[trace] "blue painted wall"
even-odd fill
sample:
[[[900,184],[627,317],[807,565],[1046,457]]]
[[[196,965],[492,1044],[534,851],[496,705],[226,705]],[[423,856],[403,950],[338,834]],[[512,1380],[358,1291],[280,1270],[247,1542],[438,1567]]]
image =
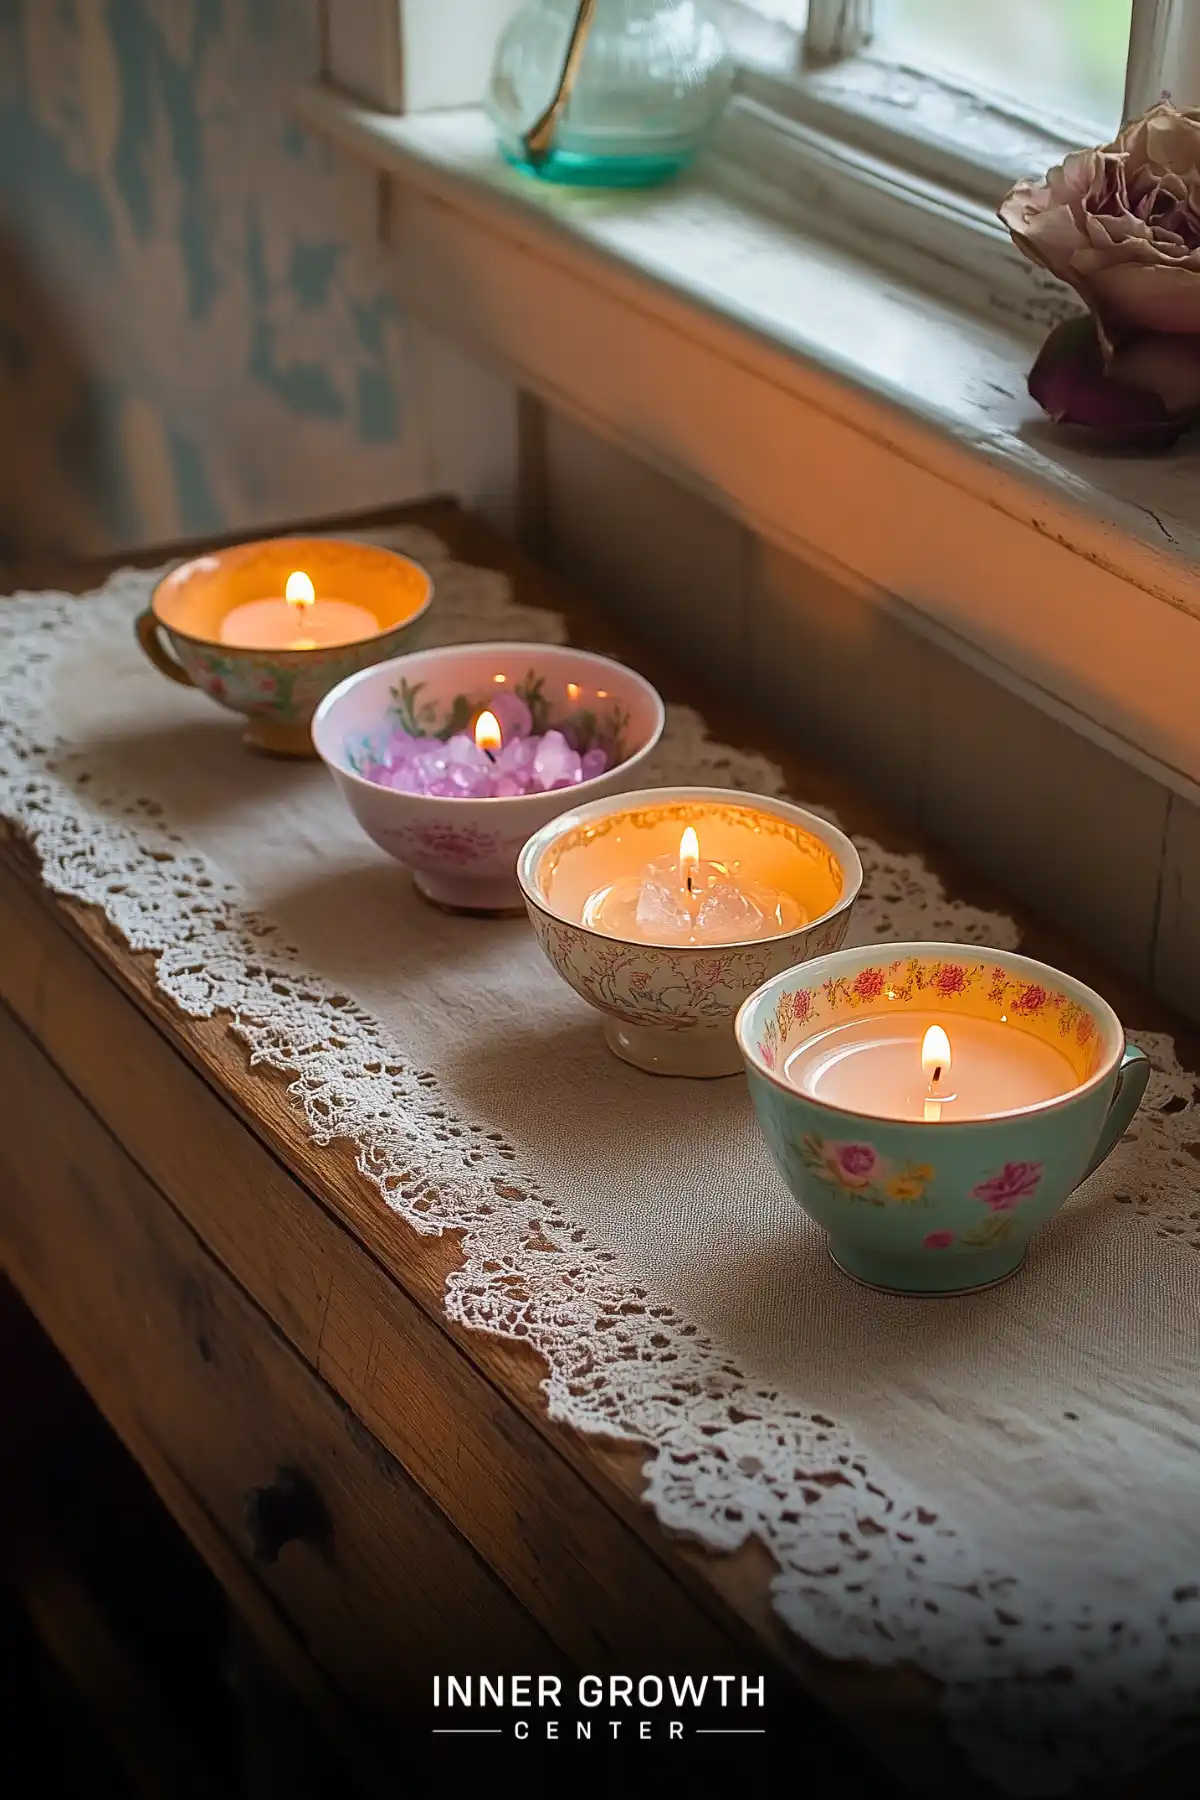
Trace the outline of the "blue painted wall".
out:
[[[339,163],[291,122],[290,96],[318,64],[315,0],[0,0],[0,555],[48,546],[86,549],[147,543],[219,529],[238,529],[404,498],[421,487],[419,447],[407,404],[407,334],[370,249],[371,183],[367,174]]]

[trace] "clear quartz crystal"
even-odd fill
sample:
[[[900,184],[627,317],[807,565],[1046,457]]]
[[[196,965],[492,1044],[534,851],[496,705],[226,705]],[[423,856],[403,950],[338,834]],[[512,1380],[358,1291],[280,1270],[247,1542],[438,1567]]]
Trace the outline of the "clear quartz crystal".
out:
[[[693,871],[691,894],[685,885],[677,858],[659,858],[649,864],[640,875],[623,877],[590,895],[583,911],[583,923],[620,938],[636,937],[652,943],[703,948],[764,939],[800,928],[808,919],[793,896],[742,876],[738,867],[702,860]]]
[[[635,907],[635,920],[637,927],[652,937],[660,933],[674,941],[683,941],[690,937],[693,929],[692,913],[678,884],[673,885],[650,877],[641,884]]]
[[[695,933],[697,941],[713,940],[729,942],[752,938],[761,934],[768,917],[749,890],[729,882],[715,884],[701,899],[695,918]]]

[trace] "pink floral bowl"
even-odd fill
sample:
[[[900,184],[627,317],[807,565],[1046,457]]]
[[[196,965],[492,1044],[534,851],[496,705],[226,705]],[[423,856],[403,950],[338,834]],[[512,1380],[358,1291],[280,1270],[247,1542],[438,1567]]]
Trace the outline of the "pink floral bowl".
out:
[[[633,670],[594,653],[548,644],[495,643],[433,648],[376,665],[341,683],[318,707],[312,726],[313,742],[358,822],[377,845],[412,870],[415,884],[424,897],[447,910],[484,915],[521,914],[524,910],[515,872],[517,854],[529,836],[582,798],[610,794],[632,785],[662,732],[666,715],[656,689]],[[607,771],[571,787],[507,797],[465,798],[406,793],[376,784],[359,772],[371,762],[371,745],[395,725],[414,736],[442,736],[463,729],[503,692],[519,696],[531,710],[535,731],[562,727],[603,746],[611,758]]]
[[[244,742],[251,748],[281,756],[313,757],[310,723],[319,700],[348,675],[414,645],[433,598],[433,582],[424,568],[397,552],[354,541],[315,536],[278,538],[244,543],[198,556],[175,567],[155,586],[150,606],[136,619],[136,634],[144,654],[167,679],[202,690],[219,705],[245,718]],[[290,573],[304,571],[314,584],[318,609],[323,595],[358,604],[378,619],[378,633],[352,642],[311,649],[255,649],[222,643],[222,624],[235,606],[282,594]]]
[[[1073,978],[1023,956],[981,947],[911,943],[842,950],[770,980],[743,1004],[735,1027],[759,1121],[771,1152],[795,1200],[828,1234],[830,1255],[846,1273],[874,1288],[911,1295],[960,1294],[1001,1282],[1021,1266],[1031,1234],[1055,1214],[1078,1184],[1108,1156],[1128,1126],[1145,1092],[1148,1060],[1127,1041],[1114,1011],[1100,996]],[[1004,1055],[1026,1062],[1061,1064],[1066,1085],[1049,1099],[954,1120],[948,1105],[909,1119],[850,1107],[797,1086],[799,1064],[812,1068],[814,1045],[846,1044],[846,1029],[859,1020],[878,1047],[895,1028],[921,1031],[931,1014],[963,1048],[954,1055],[951,1086],[968,1087],[963,1065],[1003,1028]]]
[[[733,1018],[744,999],[769,977],[837,947],[843,940],[863,875],[852,841],[828,822],[785,801],[717,789],[660,787],[574,807],[533,836],[522,851],[517,872],[535,933],[550,964],[576,992],[604,1015],[606,1042],[618,1057],[653,1074],[707,1077],[737,1075],[743,1066],[733,1031]],[[612,883],[676,853],[685,829],[695,829],[701,855],[796,901],[803,919],[795,928],[748,941],[682,948],[610,934],[582,921],[589,898]]]

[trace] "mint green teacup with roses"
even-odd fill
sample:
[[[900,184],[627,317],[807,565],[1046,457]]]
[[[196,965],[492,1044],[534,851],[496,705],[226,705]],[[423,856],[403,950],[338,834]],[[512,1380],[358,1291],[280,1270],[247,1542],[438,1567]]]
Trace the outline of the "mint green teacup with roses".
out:
[[[1110,1153],[1131,1122],[1145,1091],[1150,1063],[1127,1039],[1115,1012],[1097,993],[1064,973],[1014,953],[979,947],[914,943],[841,950],[773,977],[743,1004],[735,1028],[762,1131],[791,1193],[828,1236],[831,1257],[848,1274],[873,1287],[910,1296],[962,1293],[994,1285],[1020,1268],[1030,1237]]]

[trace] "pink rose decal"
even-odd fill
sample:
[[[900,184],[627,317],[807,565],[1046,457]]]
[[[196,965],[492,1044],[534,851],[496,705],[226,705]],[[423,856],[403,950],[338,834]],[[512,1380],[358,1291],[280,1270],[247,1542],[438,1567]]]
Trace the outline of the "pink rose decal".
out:
[[[805,1023],[811,1014],[812,1006],[812,993],[805,988],[796,992],[792,998],[793,1017],[796,1024],[801,1025]]]
[[[968,981],[966,970],[961,965],[942,965],[936,972],[933,985],[938,992],[945,995],[957,994],[965,991]]]
[[[998,1173],[987,1178],[971,1190],[971,1197],[981,1201],[993,1212],[1005,1212],[1014,1209],[1020,1201],[1033,1195],[1039,1186],[1043,1172],[1043,1165],[1038,1161],[1007,1162]]]
[[[875,999],[882,993],[885,982],[883,971],[876,966],[860,971],[853,984],[855,994],[860,1000],[867,1001]]]
[[[947,1230],[938,1230],[927,1234],[923,1241],[924,1248],[932,1250],[945,1249],[954,1243],[954,1232]]]
[[[872,1145],[861,1143],[832,1143],[826,1146],[825,1154],[829,1167],[835,1178],[843,1186],[857,1191],[869,1186],[876,1173],[879,1161],[877,1153]]]
[[[1023,1014],[1034,1014],[1045,1008],[1048,998],[1047,990],[1039,984],[1027,984],[1013,1003],[1013,1011]]]
[[[485,860],[499,852],[503,842],[501,835],[482,831],[469,824],[459,826],[449,823],[433,821],[420,827],[384,828],[378,833],[381,840],[395,845],[402,856],[420,855],[424,861],[437,861],[464,864]],[[569,934],[564,934],[564,940],[569,944]]]

